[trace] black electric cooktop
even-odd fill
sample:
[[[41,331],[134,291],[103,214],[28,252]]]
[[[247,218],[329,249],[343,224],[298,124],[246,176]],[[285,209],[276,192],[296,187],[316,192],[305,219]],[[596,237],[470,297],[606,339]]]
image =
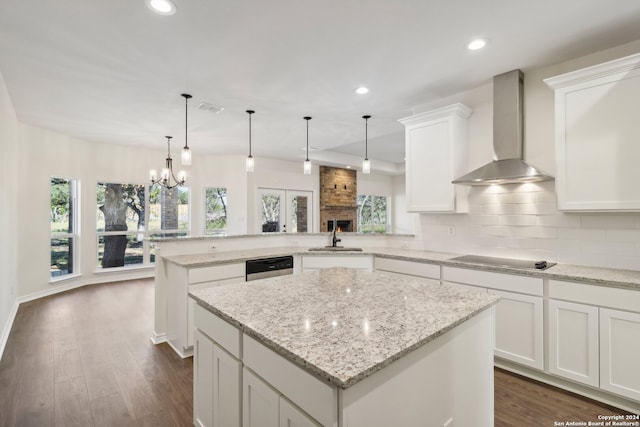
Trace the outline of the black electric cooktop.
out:
[[[471,255],[466,255],[457,257],[450,259],[453,261],[459,261],[477,264],[506,267],[525,269],[544,270],[557,264],[556,263],[544,261],[544,260],[539,261],[516,259],[494,257]]]

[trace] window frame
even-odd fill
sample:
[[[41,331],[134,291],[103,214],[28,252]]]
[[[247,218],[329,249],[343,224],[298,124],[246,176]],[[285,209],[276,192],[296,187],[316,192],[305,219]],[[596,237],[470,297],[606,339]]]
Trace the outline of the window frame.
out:
[[[71,230],[66,232],[52,232],[50,226],[49,239],[50,268],[49,283],[54,283],[66,280],[70,278],[81,276],[80,261],[80,217],[81,219],[80,210],[80,180],[66,176],[56,175],[51,175],[49,181],[49,200],[51,206],[52,190],[52,185],[51,181],[55,179],[66,181],[70,186],[69,190],[70,204],[69,214],[71,226]],[[52,242],[59,239],[71,239],[71,244],[72,260],[71,258],[72,271],[65,274],[51,275],[51,264]]]

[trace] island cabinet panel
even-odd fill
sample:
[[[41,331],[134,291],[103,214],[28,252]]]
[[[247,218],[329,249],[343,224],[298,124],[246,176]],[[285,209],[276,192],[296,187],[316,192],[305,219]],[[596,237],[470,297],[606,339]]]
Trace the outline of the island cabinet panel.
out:
[[[376,271],[382,271],[393,274],[404,276],[411,276],[423,278],[426,283],[436,285],[440,283],[440,266],[433,264],[385,258],[376,256],[374,262],[374,267]]]
[[[305,414],[288,400],[282,396],[280,396],[279,406],[280,412],[280,420],[279,427],[321,427],[321,425],[316,422]]]
[[[640,98],[640,53],[544,80],[555,92],[555,131],[557,171],[556,188],[559,209],[570,211],[640,211],[640,170],[637,166],[637,160],[640,156],[640,122],[637,116],[637,103]]]
[[[603,389],[640,402],[640,369],[639,365],[640,331],[640,313],[630,312],[600,308],[600,387]]]
[[[193,290],[215,286],[220,286],[245,282],[245,263],[234,263],[215,266],[201,267],[187,267],[169,262],[166,266],[168,290],[167,295],[167,343],[182,357],[187,357],[191,355],[194,342],[194,335],[193,331],[195,303],[188,297],[188,293]]]
[[[323,425],[332,426],[337,419],[337,392],[335,388],[315,377],[274,352],[247,335],[243,335],[243,360],[245,365],[298,406]]]
[[[200,331],[196,330],[194,349],[194,422],[198,427],[239,427],[241,418],[241,362],[229,354]]]
[[[495,356],[533,368],[540,370],[544,369],[544,316],[543,279],[531,277],[451,267],[445,266],[443,270],[443,279],[446,284],[467,289],[483,290],[502,297],[496,306],[496,318],[495,325],[496,331]]]
[[[372,271],[373,267],[372,255],[331,255],[327,256],[323,255],[309,255],[302,257],[302,270],[303,272],[316,270],[324,268],[339,267],[344,267]]]
[[[236,358],[240,358],[241,332],[234,326],[214,315],[205,308],[196,304],[195,309],[195,323],[198,329],[204,333],[221,346],[228,352]]]
[[[451,181],[468,172],[468,119],[472,110],[460,103],[423,113],[399,120],[405,127],[406,175],[406,189],[407,211],[412,212],[468,212],[467,194],[469,188],[452,184]]]
[[[345,427],[433,426],[453,425],[458,426],[494,426],[493,383],[493,347],[494,335],[493,322],[495,311],[491,308],[393,363],[384,369],[344,390],[340,390],[341,398],[340,426]]]
[[[548,303],[548,333],[549,371],[553,374],[595,387],[599,385],[598,307],[550,299]]]
[[[243,370],[243,427],[279,427],[280,420],[279,413],[279,403],[280,397],[278,392],[261,380],[249,370],[245,368]]]

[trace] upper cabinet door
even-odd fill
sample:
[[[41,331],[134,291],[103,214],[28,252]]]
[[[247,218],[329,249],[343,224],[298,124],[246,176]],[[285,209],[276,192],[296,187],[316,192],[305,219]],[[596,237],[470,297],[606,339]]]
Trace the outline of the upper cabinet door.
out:
[[[412,116],[399,120],[405,126],[406,162],[406,189],[407,211],[412,212],[467,212],[468,208],[467,198],[468,188],[452,184],[452,180],[467,172],[468,134],[467,122],[472,110],[462,104],[455,104],[450,106]]]
[[[640,211],[640,166],[640,115],[637,110],[640,97],[640,54],[630,56],[544,80],[555,92],[555,129],[557,170],[556,187],[559,209],[567,211]]]

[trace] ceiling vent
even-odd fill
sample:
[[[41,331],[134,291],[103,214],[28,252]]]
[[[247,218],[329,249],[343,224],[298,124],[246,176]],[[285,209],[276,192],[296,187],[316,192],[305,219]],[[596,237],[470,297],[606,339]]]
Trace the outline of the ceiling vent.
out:
[[[198,110],[200,110],[212,113],[218,114],[224,110],[224,107],[216,105],[212,103],[206,102],[201,102],[197,107]]]

